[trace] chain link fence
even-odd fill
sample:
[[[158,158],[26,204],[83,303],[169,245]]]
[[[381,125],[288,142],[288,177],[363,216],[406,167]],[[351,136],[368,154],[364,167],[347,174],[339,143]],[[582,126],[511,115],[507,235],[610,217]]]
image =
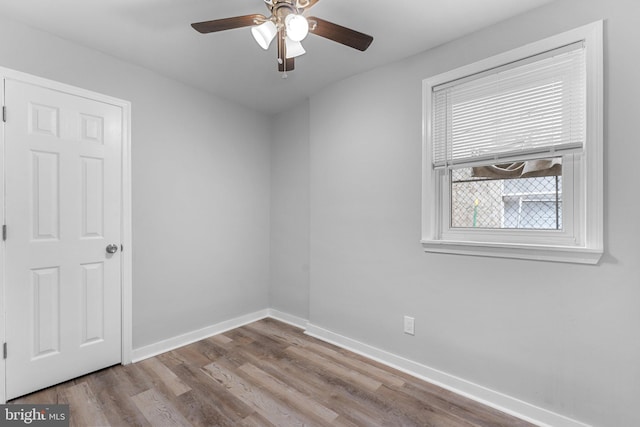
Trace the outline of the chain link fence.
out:
[[[451,228],[522,229],[562,230],[562,176],[504,179],[473,177],[473,167],[451,170]]]

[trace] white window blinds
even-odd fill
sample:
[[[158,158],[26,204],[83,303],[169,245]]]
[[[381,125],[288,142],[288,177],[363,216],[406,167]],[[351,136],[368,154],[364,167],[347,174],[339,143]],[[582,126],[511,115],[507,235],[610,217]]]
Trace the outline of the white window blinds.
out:
[[[581,150],[585,139],[586,71],[584,47],[581,42],[453,81],[433,88],[432,109],[433,164],[435,168],[457,167],[514,161]]]

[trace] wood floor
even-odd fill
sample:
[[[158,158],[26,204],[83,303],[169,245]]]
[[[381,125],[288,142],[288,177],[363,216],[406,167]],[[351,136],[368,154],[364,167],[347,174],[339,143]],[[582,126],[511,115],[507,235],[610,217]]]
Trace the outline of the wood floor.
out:
[[[86,426],[312,426],[531,426],[525,422],[347,351],[304,335],[301,330],[271,319],[265,319],[129,366],[115,366],[15,400],[10,403],[69,403],[71,413],[71,425]]]

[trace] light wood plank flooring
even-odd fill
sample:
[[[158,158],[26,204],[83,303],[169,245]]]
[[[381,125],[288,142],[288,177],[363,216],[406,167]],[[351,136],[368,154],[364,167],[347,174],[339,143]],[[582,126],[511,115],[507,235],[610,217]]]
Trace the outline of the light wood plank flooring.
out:
[[[115,366],[15,400],[11,403],[70,403],[71,425],[80,426],[316,426],[484,426],[531,426],[525,422],[355,354],[307,336],[299,329],[271,319],[265,319],[129,366]]]

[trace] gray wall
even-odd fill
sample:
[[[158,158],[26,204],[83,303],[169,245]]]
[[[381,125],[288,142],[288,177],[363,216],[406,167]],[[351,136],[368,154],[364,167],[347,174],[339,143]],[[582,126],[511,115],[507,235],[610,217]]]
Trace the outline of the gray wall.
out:
[[[308,318],[309,294],[309,102],[305,101],[286,112],[280,114],[273,118],[272,162],[271,236],[270,307],[306,319]]]
[[[640,412],[636,410],[640,387],[640,279],[638,168],[640,153],[637,128],[640,97],[638,48],[640,4],[637,0],[557,0],[549,5],[419,55],[335,84],[312,97],[310,103],[310,269],[310,320],[314,324],[572,418],[602,426],[640,426]],[[606,78],[605,199],[606,253],[598,266],[528,261],[424,253],[420,245],[421,201],[421,81],[425,78],[599,19],[605,19]],[[402,334],[404,314],[416,318],[416,336]]]
[[[132,101],[133,261],[133,276],[134,349],[168,338],[268,307],[270,171],[270,122],[267,117],[195,90],[146,70],[18,24],[3,21],[0,25],[0,39],[13,42],[0,43],[0,65]]]

